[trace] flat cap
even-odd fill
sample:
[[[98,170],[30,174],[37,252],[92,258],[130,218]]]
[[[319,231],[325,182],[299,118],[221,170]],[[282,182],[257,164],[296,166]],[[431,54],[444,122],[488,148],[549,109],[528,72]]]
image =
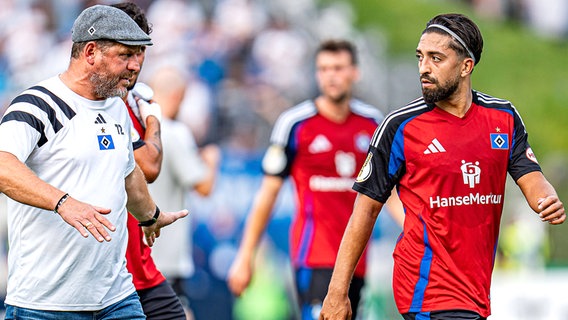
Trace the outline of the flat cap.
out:
[[[148,46],[152,45],[151,39],[137,24],[128,14],[117,8],[105,5],[95,5],[85,9],[77,18],[74,23],[72,29],[72,41],[76,43],[97,40],[109,40],[118,42],[125,45],[134,46],[141,45]]]

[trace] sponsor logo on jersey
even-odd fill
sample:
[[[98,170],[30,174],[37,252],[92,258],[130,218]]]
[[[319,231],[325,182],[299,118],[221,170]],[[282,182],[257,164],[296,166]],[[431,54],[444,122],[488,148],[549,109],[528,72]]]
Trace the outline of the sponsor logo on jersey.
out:
[[[311,191],[330,192],[339,192],[352,191],[352,187],[354,182],[354,178],[340,177],[328,177],[319,175],[315,175],[310,177],[309,182],[309,186]]]
[[[115,149],[114,143],[111,135],[97,135],[99,147],[100,150],[110,150]]]
[[[346,177],[352,177],[356,170],[356,160],[355,155],[351,152],[336,151],[334,163],[339,176]]]
[[[537,158],[536,157],[534,153],[530,147],[528,149],[527,147],[526,153],[526,157],[530,160],[538,164]]]
[[[309,180],[310,189],[314,191],[333,192],[337,192],[350,191],[354,182],[353,176],[356,170],[356,159],[354,153],[348,152],[338,151],[335,155],[334,161],[337,173],[340,177],[333,177],[318,175],[311,176]]]
[[[370,177],[372,170],[372,165],[371,161],[372,157],[373,156],[371,152],[369,152],[365,161],[362,167],[359,172],[359,173],[356,179],[356,182],[362,182],[366,180]]]
[[[332,148],[332,144],[324,135],[320,134],[316,136],[312,142],[308,147],[308,151],[313,154],[327,152],[325,151],[330,151]]]
[[[479,167],[479,163],[477,160],[475,163],[469,162],[464,161],[466,160],[462,160],[462,164],[460,168],[462,173],[463,179],[464,184],[469,185],[470,188],[474,188],[480,181],[481,168]]]
[[[491,133],[490,136],[491,148],[493,149],[508,150],[509,148],[509,143],[508,134],[504,133]]]
[[[503,195],[499,195],[491,193],[483,195],[479,193],[469,193],[471,194],[460,196],[456,196],[444,197],[438,196],[434,197],[430,197],[430,209],[437,208],[454,206],[458,206],[477,205],[479,204],[484,205],[498,205],[502,203],[503,199]]]
[[[474,193],[472,192],[468,194],[444,197],[440,196],[430,197],[429,202],[430,208],[439,208],[455,206],[482,205],[499,205],[503,203],[503,195],[490,193],[488,194]],[[471,188],[473,188],[480,183],[481,169],[479,166],[479,161],[469,162],[462,160],[460,168],[463,179],[463,183],[467,185]]]
[[[96,124],[105,124],[107,123],[103,116],[99,113],[96,118],[94,122]]]
[[[437,139],[438,138],[434,138],[427,148],[423,153],[425,154],[429,154],[440,153],[446,152],[445,148],[442,145]]]

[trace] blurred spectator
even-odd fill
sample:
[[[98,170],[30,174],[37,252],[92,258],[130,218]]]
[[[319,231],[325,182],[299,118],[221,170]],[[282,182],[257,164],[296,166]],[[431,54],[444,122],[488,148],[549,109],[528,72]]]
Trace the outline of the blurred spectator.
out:
[[[154,71],[150,84],[154,91],[154,98],[161,103],[163,118],[162,124],[163,156],[162,169],[160,174],[153,184],[149,184],[149,189],[153,197],[164,203],[164,210],[169,207],[186,207],[186,196],[189,190],[195,190],[198,194],[205,196],[209,195],[213,187],[217,172],[217,167],[220,156],[218,147],[214,145],[208,145],[199,150],[187,126],[175,119],[180,108],[180,104],[185,94],[186,82],[185,75],[176,68],[166,66]],[[187,219],[163,232],[152,250],[152,255],[157,266],[172,285],[176,293],[181,299],[185,309],[189,314],[189,297],[185,289],[187,279],[193,274],[194,268],[191,253],[191,220]]]

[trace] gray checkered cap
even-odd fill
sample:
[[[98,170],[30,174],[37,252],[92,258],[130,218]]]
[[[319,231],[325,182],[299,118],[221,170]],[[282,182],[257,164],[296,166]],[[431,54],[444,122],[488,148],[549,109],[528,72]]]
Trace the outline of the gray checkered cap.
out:
[[[109,40],[118,42],[125,45],[134,46],[142,45],[147,46],[152,45],[151,39],[137,24],[131,17],[120,9],[105,5],[94,5],[86,9],[78,16],[73,25],[72,30],[72,41],[76,43],[97,40]]]

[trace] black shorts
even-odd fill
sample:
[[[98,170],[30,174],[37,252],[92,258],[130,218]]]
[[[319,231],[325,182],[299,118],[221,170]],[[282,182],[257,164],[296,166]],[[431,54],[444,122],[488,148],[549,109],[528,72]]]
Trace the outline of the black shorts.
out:
[[[296,286],[298,294],[302,319],[318,319],[319,313],[324,299],[327,294],[329,284],[333,269],[315,269],[301,268],[296,270]],[[349,291],[349,295],[352,311],[352,319],[356,319],[358,305],[361,298],[361,291],[364,284],[364,278],[358,277],[353,277]]]
[[[166,281],[165,281],[154,287],[137,291],[141,302],[144,313],[148,320],[185,320],[186,318],[184,310],[180,301],[170,284]]]
[[[444,310],[442,311],[437,311],[431,312],[428,319],[433,320],[485,320],[487,319],[474,312],[465,310]],[[418,313],[406,313],[401,316],[406,320],[415,320]],[[423,317],[419,319],[424,319]]]

